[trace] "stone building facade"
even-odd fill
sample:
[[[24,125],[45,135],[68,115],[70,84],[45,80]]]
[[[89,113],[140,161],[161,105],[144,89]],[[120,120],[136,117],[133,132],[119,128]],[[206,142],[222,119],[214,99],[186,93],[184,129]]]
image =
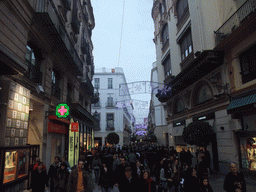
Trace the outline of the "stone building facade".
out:
[[[91,114],[91,103],[95,101],[94,89],[91,82],[94,72],[93,53],[92,55],[93,45],[91,39],[92,31],[95,25],[92,6],[89,0],[33,0],[11,1],[0,1],[1,24],[0,51],[0,76],[1,116],[0,123],[1,139],[0,146],[4,149],[1,153],[1,181],[0,188],[8,190],[11,186],[14,192],[26,187],[23,181],[28,181],[30,172],[29,163],[34,163],[35,157],[39,156],[48,169],[55,156],[64,156],[74,165],[80,155],[87,151],[93,144],[93,131],[96,120]],[[68,104],[70,111],[68,118],[56,118],[56,106],[62,103]],[[34,154],[25,147],[31,145],[39,146],[39,150]],[[79,132],[70,131],[72,122],[77,122],[79,126]],[[12,167],[7,163],[12,155]],[[24,164],[22,175],[18,174]],[[8,173],[8,177],[2,177]]]
[[[166,105],[166,118],[170,135],[169,141],[171,146],[175,146],[178,151],[184,148],[194,153],[201,148],[196,146],[191,146],[184,142],[182,135],[183,129],[192,122],[197,121],[206,121],[213,127],[214,135],[210,145],[206,147],[210,152],[212,161],[211,163],[212,169],[226,173],[228,170],[228,162],[233,161],[238,163],[240,167],[251,172],[253,159],[249,160],[246,151],[240,151],[243,147],[250,150],[254,149],[255,143],[248,146],[248,139],[253,138],[253,134],[255,129],[255,124],[253,127],[253,114],[247,110],[254,110],[254,93],[251,92],[255,86],[254,78],[252,74],[256,63],[248,58],[254,49],[254,44],[253,35],[255,31],[253,23],[255,19],[255,1],[245,0],[238,1],[228,0],[222,1],[214,0],[209,2],[198,0],[194,1],[186,0],[174,0],[170,1],[160,0],[153,1],[152,16],[155,26],[155,36],[154,41],[156,46],[157,62],[157,66],[159,73],[159,82],[165,84],[169,94],[162,94],[163,90],[157,94],[158,99]],[[244,108],[248,115],[243,116],[240,107]],[[245,134],[244,127],[247,123],[248,130]],[[250,102],[244,98],[252,98]],[[240,105],[234,102],[242,101]]]

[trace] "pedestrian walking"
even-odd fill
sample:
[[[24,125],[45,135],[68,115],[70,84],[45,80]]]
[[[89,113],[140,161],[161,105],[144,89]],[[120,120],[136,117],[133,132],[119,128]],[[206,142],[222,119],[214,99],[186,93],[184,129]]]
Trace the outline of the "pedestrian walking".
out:
[[[179,160],[177,159],[175,159],[171,167],[172,168],[172,172],[173,186],[173,191],[175,192],[179,192],[180,178],[180,173]]]
[[[66,163],[67,162],[62,162],[60,166],[60,170],[59,168],[57,176],[57,181],[56,192],[66,192],[67,188],[68,181],[70,173],[68,169],[68,167]]]
[[[34,166],[33,165],[33,170],[39,169],[38,168],[38,163],[42,163],[41,162],[39,157],[36,157],[36,162]],[[45,167],[44,163],[42,169],[46,170],[46,165]]]
[[[111,192],[114,184],[113,175],[113,169],[112,171],[111,167],[107,166],[106,162],[103,162],[101,167],[100,170],[99,186],[101,187],[101,191],[104,192]]]
[[[208,163],[205,156],[202,156],[201,159],[202,159],[200,163],[199,164],[198,163],[196,167],[197,173],[197,175],[200,181],[201,183],[202,181],[202,179],[206,177],[208,177],[208,169],[209,171],[208,166],[207,162]]]
[[[113,156],[113,160],[112,167],[113,172],[115,172],[116,168],[120,163],[120,161],[118,157],[118,154],[114,154]]]
[[[101,160],[101,158],[100,160],[99,155],[100,154],[96,153],[94,159],[93,157],[92,166],[95,176],[95,182],[98,186],[100,175]]]
[[[60,168],[60,157],[58,156],[56,156],[54,160],[54,163],[52,164],[51,165],[48,172],[48,178],[50,181],[50,192],[56,192],[57,180],[58,180],[57,175],[58,171]]]
[[[68,192],[93,192],[94,188],[93,182],[91,177],[84,169],[84,161],[81,159],[79,159],[78,164],[71,172],[68,180],[67,191]]]
[[[213,190],[209,182],[209,179],[208,178],[204,178],[201,183],[200,186],[200,192],[213,192]]]
[[[224,182],[224,186],[223,186],[225,191],[228,192],[246,192],[246,184],[243,173],[239,172],[238,171],[237,164],[235,162],[231,162],[230,165],[230,171],[226,176]]]
[[[140,192],[156,192],[156,185],[155,181],[151,178],[149,170],[145,170],[143,171],[142,180],[142,191]]]
[[[163,165],[160,171],[160,179],[158,189],[159,192],[163,192],[162,191],[166,192],[171,190],[173,183],[172,175],[172,171],[170,163],[167,159],[163,159],[163,164],[161,165]]]
[[[125,170],[125,177],[122,177],[119,182],[118,184],[119,186],[119,191],[122,192],[138,192],[136,191],[140,192],[142,187],[141,188],[142,184],[139,180],[139,179],[132,177],[132,171],[131,167],[126,167]]]
[[[142,165],[138,159],[136,162],[136,163],[135,167],[133,167],[131,166],[133,172],[133,176],[139,178],[139,179],[142,178],[142,174],[144,170],[144,168],[143,163]]]
[[[45,192],[43,191],[48,190],[48,181],[47,174],[45,169],[43,169],[43,164],[42,162],[38,162],[38,164],[37,169],[33,170],[31,178],[31,186],[32,192]]]
[[[197,177],[196,169],[192,167],[189,167],[187,171],[187,175],[184,182],[184,192],[189,192],[194,191],[196,192],[200,190],[200,186],[199,179]]]
[[[125,158],[126,157],[121,157],[120,160],[121,162],[117,167],[114,173],[114,178],[115,186],[118,186],[119,181],[125,177],[125,168],[130,166],[129,165],[126,161]]]
[[[71,168],[69,163],[67,159],[68,158],[64,156],[63,158],[62,156],[62,160],[61,158],[62,162],[65,162],[67,166],[67,170],[71,172]]]

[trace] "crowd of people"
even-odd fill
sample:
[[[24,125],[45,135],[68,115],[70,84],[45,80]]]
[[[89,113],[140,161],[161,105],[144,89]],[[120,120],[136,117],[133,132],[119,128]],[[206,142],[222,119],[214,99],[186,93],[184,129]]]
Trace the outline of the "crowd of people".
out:
[[[65,158],[61,159],[56,157],[54,163],[51,165],[47,174],[46,168],[42,162],[37,162],[32,173],[31,188],[33,192],[40,192],[48,189],[52,192],[92,192],[95,188],[104,192],[111,192],[115,186],[121,192],[186,192],[214,192],[209,181],[209,176],[212,172],[210,168],[210,153],[206,150],[201,150],[196,153],[197,163],[195,167],[192,167],[192,161],[193,155],[188,151],[183,150],[179,153],[172,147],[143,145],[145,146],[123,146],[122,149],[119,147],[107,147],[100,149],[95,149],[80,157],[78,164],[71,168]],[[246,186],[243,174],[238,171],[236,163],[232,162],[230,165],[231,172],[226,176],[223,187],[226,192],[246,192]],[[95,179],[93,181],[92,173]]]

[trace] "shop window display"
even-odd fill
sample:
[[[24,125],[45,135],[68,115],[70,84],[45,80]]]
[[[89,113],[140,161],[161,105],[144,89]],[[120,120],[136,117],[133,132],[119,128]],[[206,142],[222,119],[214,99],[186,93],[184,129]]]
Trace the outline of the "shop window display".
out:
[[[256,171],[256,137],[251,137],[247,138],[242,138],[241,141],[241,153],[242,167],[246,169],[253,170],[251,171]]]
[[[5,183],[15,180],[16,175],[17,159],[17,151],[9,151],[5,153],[5,162],[4,175],[4,179],[3,183]]]

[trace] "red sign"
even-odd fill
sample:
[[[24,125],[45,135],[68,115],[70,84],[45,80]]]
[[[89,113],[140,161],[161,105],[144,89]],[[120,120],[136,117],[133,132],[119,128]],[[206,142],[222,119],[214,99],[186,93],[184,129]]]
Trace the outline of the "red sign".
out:
[[[59,133],[64,134],[68,134],[68,125],[62,125],[55,123],[49,122],[48,125],[48,132]]]
[[[78,132],[79,123],[77,122],[73,123],[71,123],[71,132]]]

